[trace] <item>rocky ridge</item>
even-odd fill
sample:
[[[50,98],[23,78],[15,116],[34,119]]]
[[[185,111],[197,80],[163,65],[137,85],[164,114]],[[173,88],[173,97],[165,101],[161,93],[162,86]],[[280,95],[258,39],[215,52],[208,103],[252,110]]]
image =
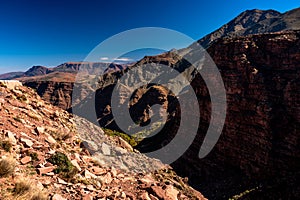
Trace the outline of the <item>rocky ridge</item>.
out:
[[[81,118],[72,115],[44,101],[31,89],[20,85],[13,86],[1,81],[0,86],[0,113],[1,118],[0,129],[0,183],[1,187],[0,199],[51,199],[55,200],[70,199],[148,199],[206,199],[200,194],[185,183],[188,181],[176,175],[172,169],[156,160],[148,158],[131,148],[131,146],[119,137],[110,137],[105,135],[102,129]]]
[[[300,30],[300,8],[297,8],[290,11],[283,13],[273,10],[257,10],[259,9],[247,10],[240,14],[235,18],[215,31],[209,34],[197,41],[201,45],[205,48],[209,47],[213,42],[221,38],[230,38],[249,35],[252,34],[258,34],[276,32],[281,31],[296,30]]]

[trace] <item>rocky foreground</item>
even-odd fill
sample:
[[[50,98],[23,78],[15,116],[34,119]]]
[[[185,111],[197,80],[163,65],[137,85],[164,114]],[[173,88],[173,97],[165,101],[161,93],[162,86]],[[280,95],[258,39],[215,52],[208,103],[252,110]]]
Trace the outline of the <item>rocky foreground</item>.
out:
[[[51,199],[55,200],[72,199],[82,199],[86,200],[97,199],[136,199],[147,200],[166,199],[170,200],[183,199],[205,199],[201,194],[186,184],[187,180],[177,176],[171,168],[154,159],[147,158],[135,150],[121,138],[106,136],[103,130],[83,119],[72,115],[42,100],[33,90],[18,84],[0,82],[0,184],[1,188],[0,199],[35,199]]]

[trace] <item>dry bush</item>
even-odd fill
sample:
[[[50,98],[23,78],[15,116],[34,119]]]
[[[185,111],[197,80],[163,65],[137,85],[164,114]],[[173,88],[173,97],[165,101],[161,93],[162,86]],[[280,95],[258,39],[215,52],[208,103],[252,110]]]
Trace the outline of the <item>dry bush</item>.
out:
[[[14,159],[12,158],[5,158],[1,160],[0,161],[0,177],[6,177],[13,174],[16,166],[16,163]]]
[[[38,189],[32,187],[33,184],[30,181],[26,180],[22,180],[18,182],[15,185],[13,192],[14,199],[19,200],[46,200],[48,199],[48,195],[44,192],[43,192]]]

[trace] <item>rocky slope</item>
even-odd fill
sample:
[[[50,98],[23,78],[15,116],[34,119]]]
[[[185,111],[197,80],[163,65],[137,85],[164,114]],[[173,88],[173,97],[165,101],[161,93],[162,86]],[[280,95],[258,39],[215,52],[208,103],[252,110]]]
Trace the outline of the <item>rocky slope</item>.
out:
[[[0,199],[50,199],[54,200],[75,199],[91,200],[96,199],[142,199],[146,200],[161,199],[205,199],[200,193],[194,190],[186,184],[186,180],[179,177],[167,166],[156,160],[148,158],[133,149],[125,141],[118,137],[110,137],[105,135],[102,129],[81,118],[73,116],[66,112],[42,100],[33,90],[13,82],[0,82],[0,183],[1,187]]]

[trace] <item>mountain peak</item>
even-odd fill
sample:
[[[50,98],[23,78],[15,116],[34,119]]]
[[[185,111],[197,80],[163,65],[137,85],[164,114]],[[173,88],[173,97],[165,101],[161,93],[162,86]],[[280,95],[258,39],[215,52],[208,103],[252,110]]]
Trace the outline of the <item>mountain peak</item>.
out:
[[[197,42],[205,48],[210,46],[214,41],[220,38],[229,37],[245,36],[251,34],[258,34],[274,32],[282,31],[287,30],[296,30],[300,29],[300,8],[295,9],[285,13],[281,13],[272,9],[266,10],[255,9],[247,10],[241,13],[235,18],[215,31],[207,35]]]

